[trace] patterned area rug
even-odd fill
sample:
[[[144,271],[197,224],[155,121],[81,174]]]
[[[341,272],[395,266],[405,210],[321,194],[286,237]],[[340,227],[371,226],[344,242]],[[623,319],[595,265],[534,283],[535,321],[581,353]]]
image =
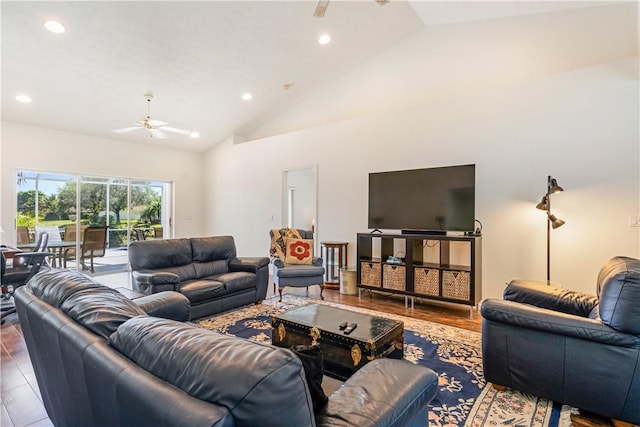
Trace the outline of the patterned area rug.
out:
[[[430,405],[429,426],[500,426],[565,427],[571,425],[570,415],[574,410],[569,407],[563,407],[550,401],[511,390],[501,392],[486,384],[483,377],[481,353],[481,337],[479,333],[439,324],[386,313],[381,316],[403,321],[405,329],[404,355],[406,360],[429,367],[439,374],[439,393]],[[253,305],[196,322],[200,327],[264,343],[271,343],[271,316],[303,304],[320,303],[343,308],[349,310],[380,316],[379,312],[291,295],[284,295],[282,303],[277,302],[277,298],[268,299],[261,305]]]

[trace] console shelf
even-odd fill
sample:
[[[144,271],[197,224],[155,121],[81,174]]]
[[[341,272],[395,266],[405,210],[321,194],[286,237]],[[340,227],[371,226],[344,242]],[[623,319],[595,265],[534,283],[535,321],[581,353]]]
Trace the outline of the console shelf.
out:
[[[360,289],[376,290],[413,297],[418,297],[472,306],[476,306],[481,301],[481,236],[457,236],[414,234],[383,234],[357,233],[357,282]],[[394,261],[389,263],[389,257]]]

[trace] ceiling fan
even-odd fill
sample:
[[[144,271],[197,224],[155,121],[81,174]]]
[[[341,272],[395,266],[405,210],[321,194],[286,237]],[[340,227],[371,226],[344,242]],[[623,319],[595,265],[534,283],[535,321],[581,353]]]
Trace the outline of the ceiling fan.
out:
[[[329,0],[319,0],[319,1],[314,12],[314,16],[317,17],[324,17],[324,16],[329,4]],[[375,0],[379,5],[383,5],[387,4],[390,0]]]
[[[144,129],[148,130],[151,137],[159,139],[165,139],[169,136],[165,135],[165,131],[184,135],[191,135],[190,131],[185,130],[168,126],[168,123],[159,120],[151,119],[150,114],[150,103],[153,98],[153,94],[150,92],[144,95],[147,102],[148,109],[146,118],[141,119],[138,123],[131,127],[113,130],[114,133],[127,133],[139,129]]]

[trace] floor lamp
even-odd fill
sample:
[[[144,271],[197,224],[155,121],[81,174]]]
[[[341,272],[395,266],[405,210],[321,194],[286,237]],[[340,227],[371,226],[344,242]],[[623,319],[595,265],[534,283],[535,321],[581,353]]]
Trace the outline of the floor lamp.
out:
[[[547,282],[550,282],[550,233],[552,228],[555,229],[560,227],[566,223],[563,220],[559,219],[551,213],[551,194],[557,193],[563,191],[563,188],[559,186],[556,179],[548,175],[547,190],[540,203],[536,204],[537,209],[546,211],[547,215]]]

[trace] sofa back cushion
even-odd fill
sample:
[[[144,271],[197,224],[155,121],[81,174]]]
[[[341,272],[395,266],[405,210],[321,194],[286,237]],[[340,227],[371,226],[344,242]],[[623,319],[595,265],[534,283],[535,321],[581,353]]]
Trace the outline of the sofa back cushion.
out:
[[[232,236],[215,236],[213,237],[208,237],[190,238],[191,242],[194,266],[196,274],[196,277],[200,278],[225,273],[229,271],[228,264],[230,260],[236,257],[236,247]]]
[[[103,286],[93,280],[89,277],[76,271],[70,270],[42,269],[28,282],[27,287],[31,290],[33,294],[47,303],[59,309],[66,299],[80,290],[84,290],[90,288],[102,288]]]
[[[172,239],[141,241],[132,242],[129,247],[128,252],[129,260],[133,271],[146,270],[164,271],[176,274],[180,277],[180,281],[192,280],[197,277],[192,264],[192,251],[190,239],[182,238],[180,239]]]
[[[599,316],[603,323],[619,331],[636,335],[640,335],[640,260],[621,256],[610,259],[602,267],[598,276],[597,289],[599,300]]]
[[[186,265],[192,263],[192,258],[191,245],[189,239],[183,238],[178,239],[151,240],[131,242],[128,251],[130,263],[133,270],[154,269]]]
[[[77,322],[101,337],[108,338],[121,324],[134,317],[146,314],[144,310],[116,290],[97,283],[87,276],[77,271],[48,269],[38,272],[28,284],[31,292],[49,304],[59,308],[66,314]]]
[[[121,353],[149,372],[178,387],[193,397],[226,407],[232,414],[237,426],[280,425],[315,426],[314,415],[301,361],[288,349],[264,345],[198,328],[188,324],[150,317],[138,317],[125,322],[110,339],[110,344]]]

